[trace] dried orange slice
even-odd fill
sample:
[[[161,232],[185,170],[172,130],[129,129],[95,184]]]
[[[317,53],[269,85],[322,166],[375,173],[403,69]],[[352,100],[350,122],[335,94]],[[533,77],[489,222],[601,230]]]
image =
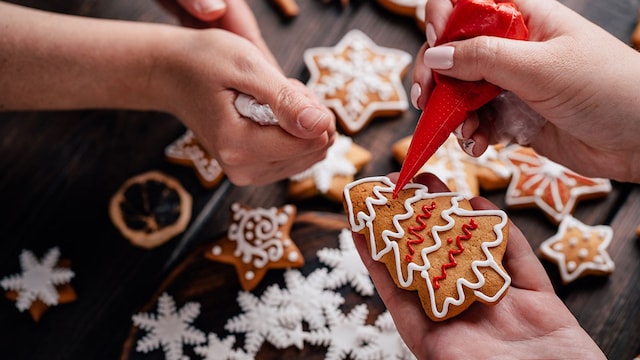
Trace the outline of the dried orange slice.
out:
[[[152,248],[162,244],[184,231],[191,218],[192,197],[177,180],[158,171],[150,171],[128,179],[113,196],[110,203],[109,213],[112,221],[122,234],[134,245],[145,248]]]

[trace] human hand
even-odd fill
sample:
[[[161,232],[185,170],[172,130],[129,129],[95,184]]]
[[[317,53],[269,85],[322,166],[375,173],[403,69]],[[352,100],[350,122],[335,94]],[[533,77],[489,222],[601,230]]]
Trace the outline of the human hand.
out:
[[[161,104],[163,110],[174,114],[190,128],[201,143],[218,161],[229,179],[237,185],[262,185],[286,178],[304,170],[324,157],[335,136],[335,119],[333,113],[319,102],[310,89],[298,81],[286,78],[274,64],[264,60],[264,54],[252,43],[246,39],[224,30],[210,29],[206,30],[184,30],[183,38],[171,42],[178,47],[161,56],[157,78],[159,82],[151,87],[163,90],[154,104]],[[234,105],[238,93],[248,94],[262,104],[268,104],[279,121],[279,126],[262,126],[240,115]]]
[[[157,0],[163,7],[179,19],[180,23],[184,26],[195,28],[220,28],[234,33],[247,39],[256,45],[265,55],[265,59],[277,65],[276,60],[262,36],[257,21],[253,12],[245,0],[234,0],[228,5],[226,0]]]
[[[489,144],[498,140],[496,130],[505,130],[505,124],[513,128],[514,116],[526,116],[528,120],[519,122],[525,128],[518,128],[519,135],[539,153],[586,176],[603,177],[624,181],[640,181],[640,141],[637,137],[635,126],[640,120],[640,105],[637,101],[637,86],[634,80],[640,77],[640,68],[636,66],[640,58],[639,53],[555,0],[513,0],[525,17],[529,30],[530,42],[483,36],[428,48],[443,30],[453,7],[451,0],[429,0],[426,11],[427,43],[422,48],[415,67],[413,76],[412,101],[417,108],[423,108],[432,89],[431,69],[445,75],[471,81],[484,79],[514,94],[517,99],[506,104],[495,102],[472,114],[457,132],[468,153],[479,157]],[[512,110],[515,104],[524,111],[504,114],[505,105]]]
[[[377,291],[393,318],[400,335],[418,359],[503,358],[546,358],[601,359],[605,358],[601,351],[557,296],[543,267],[520,230],[511,222],[509,232],[509,243],[502,263],[511,276],[511,285],[505,296],[497,304],[489,305],[476,302],[456,317],[440,322],[432,322],[425,313],[416,292],[403,290],[396,286],[383,263],[374,261],[369,253],[364,236],[358,233],[353,233],[355,245],[376,286]],[[448,192],[448,188],[432,174],[424,173],[417,176],[414,181],[427,185],[431,192]],[[470,201],[475,210],[496,209],[495,205],[483,198],[474,198]],[[395,181],[396,174],[391,174],[390,178]]]

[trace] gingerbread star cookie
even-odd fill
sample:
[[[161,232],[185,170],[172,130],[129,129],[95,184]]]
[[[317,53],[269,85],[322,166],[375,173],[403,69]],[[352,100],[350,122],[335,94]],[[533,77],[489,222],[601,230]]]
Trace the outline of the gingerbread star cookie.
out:
[[[373,259],[384,263],[399,289],[416,290],[426,314],[434,321],[440,321],[458,315],[476,301],[489,304],[497,303],[506,293],[511,281],[510,277],[502,265],[502,259],[508,242],[508,218],[502,210],[473,210],[469,202],[465,197],[455,193],[429,193],[429,189],[421,184],[411,183],[405,186],[394,200],[393,195],[395,185],[388,177],[371,177],[357,180],[347,185],[344,190],[344,205],[352,231],[362,234],[366,237],[369,250]]]
[[[280,269],[300,267],[304,265],[304,257],[289,235],[296,213],[296,207],[292,205],[286,205],[280,208],[251,208],[235,202],[231,207],[232,213],[232,219],[226,236],[213,244],[205,253],[206,258],[215,261],[231,264],[235,266],[240,284],[244,290],[249,291],[256,287],[265,275],[268,269]]]
[[[408,109],[408,99],[401,80],[413,58],[405,51],[377,46],[372,40],[359,30],[350,30],[335,47],[320,47],[307,49],[304,54],[304,61],[310,73],[310,78],[307,84],[318,96],[323,103],[334,111],[343,130],[350,136],[360,132],[374,117],[398,115]]]
[[[425,29],[425,11],[427,0],[377,0],[383,7],[396,14],[405,16],[414,17],[419,28],[424,31]]]
[[[606,225],[592,226],[586,225],[569,214],[561,222],[557,233],[545,241],[540,245],[539,252],[542,257],[558,265],[563,283],[567,284],[581,277],[588,275],[609,275],[614,271],[615,265],[608,253],[608,248],[614,235],[611,227]]]
[[[69,283],[75,274],[70,268],[68,261],[59,261],[60,252],[58,248],[54,246],[39,261],[32,252],[24,249],[20,255],[20,262],[22,273],[8,276],[0,280],[0,286],[6,291],[6,297],[15,302],[19,311],[28,310],[34,321],[38,322],[44,313],[49,307],[74,301],[77,297],[75,292]]]
[[[342,191],[345,185],[354,180],[354,175],[366,165],[370,161],[372,156],[370,152],[354,143],[349,136],[339,135],[328,150],[325,158],[308,169],[291,177],[288,187],[288,194],[290,197],[298,200],[313,197],[317,195],[322,195],[331,200],[340,203],[342,200]]]
[[[429,172],[434,174],[443,182],[447,185],[450,190],[459,193],[470,196],[475,196],[479,195],[479,186],[476,166],[467,161],[463,161],[470,156],[461,150],[454,135],[451,135],[448,139],[425,164],[419,172]],[[412,136],[408,136],[396,142],[392,147],[392,152],[396,160],[401,163],[405,160],[407,152]]]
[[[199,180],[203,187],[210,189],[218,185],[224,176],[223,170],[215,158],[209,155],[207,151],[203,148],[196,138],[191,130],[187,130],[183,135],[165,148],[165,155],[168,161],[180,165],[193,167],[197,175]]]
[[[531,148],[514,145],[506,149],[504,154],[513,173],[505,198],[506,205],[511,208],[534,207],[541,209],[550,220],[557,224],[566,216],[572,214],[575,207],[580,200],[606,196],[611,190],[611,183],[609,179],[591,178],[580,175],[538,154]]]

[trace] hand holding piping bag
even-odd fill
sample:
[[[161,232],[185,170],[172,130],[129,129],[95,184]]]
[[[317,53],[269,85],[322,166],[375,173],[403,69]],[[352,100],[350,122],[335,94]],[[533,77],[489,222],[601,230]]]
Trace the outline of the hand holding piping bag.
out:
[[[434,72],[435,87],[418,122],[394,192],[394,196],[415,176],[418,171],[447,139],[450,133],[456,129],[467,117],[468,112],[476,110],[490,101],[501,93],[501,88],[485,81],[464,81],[445,76]],[[442,36],[438,40],[436,45],[483,35],[523,40],[528,40],[528,31],[522,15],[512,3],[497,3],[492,0],[459,0],[455,5]]]

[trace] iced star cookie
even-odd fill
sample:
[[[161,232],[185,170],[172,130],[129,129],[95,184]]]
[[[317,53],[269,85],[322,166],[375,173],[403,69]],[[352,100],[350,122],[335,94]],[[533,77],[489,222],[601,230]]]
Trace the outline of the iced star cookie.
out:
[[[498,302],[506,293],[511,281],[510,277],[502,265],[502,259],[508,242],[508,218],[502,210],[473,210],[468,200],[457,193],[429,193],[427,186],[410,182],[393,200],[394,183],[388,177],[371,177],[357,180],[347,185],[344,190],[344,205],[352,231],[363,234],[366,238],[370,253],[373,259],[384,263],[399,289],[416,290],[426,314],[434,321],[441,321],[457,315],[466,309],[476,300],[490,305]]]
[[[304,257],[289,235],[296,213],[296,207],[292,205],[286,205],[280,208],[251,208],[235,202],[231,207],[232,217],[227,236],[215,242],[205,253],[205,257],[210,260],[233,264],[236,269],[240,284],[243,289],[249,291],[256,287],[269,269],[280,269],[300,267],[304,265]]]
[[[224,176],[223,170],[215,158],[209,155],[205,149],[200,144],[191,130],[187,130],[183,135],[165,148],[165,155],[168,161],[177,164],[185,166],[193,167],[202,186],[208,189],[217,186]]]
[[[424,31],[425,27],[425,11],[427,0],[378,0],[379,3],[385,8],[394,13],[405,16],[414,17],[419,28]]]
[[[377,46],[372,40],[359,30],[350,30],[335,47],[320,47],[307,49],[304,54],[304,61],[310,73],[310,78],[306,85],[313,90],[324,104],[335,112],[338,121],[344,131],[350,136],[359,132],[375,117],[399,115],[408,109],[408,99],[401,80],[412,60],[411,55],[401,50]]]
[[[69,261],[59,260],[60,252],[58,248],[54,246],[39,261],[32,252],[24,249],[20,255],[20,265],[23,273],[8,276],[0,280],[0,285],[6,292],[6,297],[15,302],[19,311],[28,310],[34,321],[38,322],[44,313],[49,307],[71,302],[76,299],[76,293],[69,283],[75,274],[70,268]]]
[[[552,222],[559,224],[564,217],[573,213],[575,207],[580,200],[606,196],[611,190],[611,184],[608,179],[590,178],[580,175],[559,164],[539,155],[531,148],[516,145],[506,148],[504,154],[512,171],[512,177],[505,198],[506,205],[511,208],[524,208],[539,207]]]
[[[611,227],[606,225],[592,226],[586,225],[572,216],[567,214],[560,224],[558,232],[540,245],[539,252],[542,257],[558,265],[563,283],[567,284],[581,277],[588,275],[609,275],[614,271],[615,265],[608,253],[608,248],[613,236],[613,231]]]
[[[480,194],[479,185],[477,177],[477,168],[469,162],[463,160],[470,156],[461,150],[454,135],[451,135],[448,139],[424,165],[419,172],[430,172],[437,176],[440,180],[446,184],[451,191],[470,196],[476,196]],[[400,163],[404,163],[412,136],[408,136],[394,143],[392,147],[392,152],[396,160]]]
[[[372,156],[370,152],[362,147],[354,143],[349,136],[339,135],[328,150],[325,158],[308,169],[291,177],[288,186],[288,196],[294,199],[299,200],[321,195],[333,201],[340,203],[342,200],[342,191],[345,185],[354,180],[354,175],[366,165],[370,161]]]

